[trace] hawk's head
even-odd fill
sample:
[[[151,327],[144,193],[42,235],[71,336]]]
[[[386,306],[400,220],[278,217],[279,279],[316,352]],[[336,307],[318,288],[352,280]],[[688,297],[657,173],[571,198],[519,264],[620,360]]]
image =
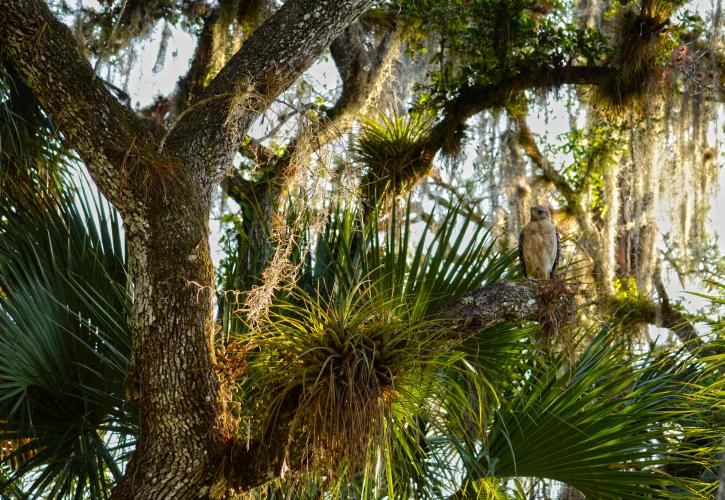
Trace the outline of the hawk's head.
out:
[[[546,220],[550,219],[550,214],[548,208],[541,206],[537,205],[531,207],[530,211],[531,215],[531,221],[537,221]]]

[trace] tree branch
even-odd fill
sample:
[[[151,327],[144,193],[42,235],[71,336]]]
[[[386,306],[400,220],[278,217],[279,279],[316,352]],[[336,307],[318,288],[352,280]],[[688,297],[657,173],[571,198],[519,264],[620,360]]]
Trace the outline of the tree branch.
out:
[[[383,75],[383,69],[391,59],[397,55],[395,39],[397,34],[393,31],[384,31],[380,36],[380,41],[370,50],[365,50],[365,37],[370,34],[363,29],[362,23],[358,22],[349,27],[332,43],[330,50],[343,82],[343,91],[333,107],[328,110],[314,126],[314,136],[318,147],[337,138],[352,126],[354,117],[371,98],[372,93],[380,86]],[[304,129],[290,141],[281,156],[276,156],[267,151],[256,148],[246,154],[254,160],[265,164],[265,170],[274,172],[273,177],[284,175],[293,160],[300,161],[298,150],[309,141],[309,129]],[[232,172],[229,180],[224,182],[225,186],[234,187],[238,173]],[[234,199],[238,191],[226,191]],[[275,181],[274,177],[263,182]]]
[[[276,13],[257,29],[212,81],[199,98],[182,114],[165,142],[165,148],[191,158],[202,157],[218,159],[207,163],[207,168],[216,180],[225,172],[228,161],[256,117],[267,108],[270,102],[291,84],[332,41],[359,15],[371,4],[373,0],[318,0],[311,5],[308,0],[288,0]]]
[[[524,321],[524,320],[540,322],[544,318],[549,318],[553,312],[560,318],[572,318],[575,311],[575,304],[572,295],[565,293],[557,294],[547,293],[547,287],[553,282],[526,279],[520,281],[495,283],[465,294],[448,305],[441,311],[440,316],[450,319],[463,328],[480,330],[490,328],[508,322]]]
[[[334,119],[346,114],[354,113],[361,108],[373,90],[379,86],[380,71],[389,55],[396,35],[394,25],[384,30],[377,45],[371,50],[366,50],[365,37],[371,34],[364,29],[363,23],[357,22],[347,28],[330,46],[331,54],[343,82],[343,91],[335,105],[328,113],[328,119]]]
[[[467,216],[476,224],[490,226],[490,224],[486,224],[484,216],[479,214],[477,208],[484,200],[483,198],[469,199],[464,194],[460,193],[456,187],[448,182],[444,181],[439,174],[433,174],[429,176],[434,185],[445,190],[456,198],[456,201],[452,201],[448,198],[430,193],[426,193],[435,203],[447,209],[451,209],[458,205],[464,209]]]
[[[266,164],[276,161],[279,157],[276,153],[262,144],[262,143],[255,139],[250,139],[240,147],[240,154],[257,163]],[[233,173],[229,175],[236,175]]]
[[[215,73],[220,69],[225,62],[227,47],[224,42],[228,40],[226,35],[234,24],[241,25],[243,29],[242,40],[252,32],[262,20],[270,15],[268,2],[244,2],[238,6],[236,2],[227,2],[221,1],[205,14],[196,49],[187,74],[179,80],[175,100],[177,114],[198,98]]]
[[[215,32],[227,28],[223,14],[225,3],[220,3],[205,15],[202,27],[188,73],[179,80],[175,99],[177,112],[183,110],[201,94],[207,81],[215,50],[219,49],[214,36]]]
[[[567,181],[565,177],[558,172],[541,152],[524,118],[522,117],[515,120],[519,133],[518,135],[519,143],[523,148],[525,153],[540,170],[544,179],[554,185],[567,200],[570,204],[575,193]]]
[[[598,85],[605,81],[610,73],[610,68],[594,66],[569,66],[556,68],[547,65],[537,68],[531,68],[521,71],[516,75],[491,84],[466,86],[459,90],[457,96],[449,101],[444,106],[444,118],[433,127],[423,145],[423,157],[432,160],[438,150],[442,148],[450,138],[452,132],[460,129],[467,119],[484,110],[505,105],[515,94],[528,89],[539,88],[551,88],[567,84],[582,85]]]
[[[156,143],[150,131],[134,113],[115,99],[102,80],[95,75],[89,63],[81,53],[69,28],[55,18],[45,4],[38,0],[0,0],[2,19],[0,26],[0,42],[4,57],[8,58],[25,82],[52,117],[71,145],[85,162],[93,179],[104,194],[123,212],[135,202],[125,191],[128,176],[139,164],[153,161],[156,156]]]

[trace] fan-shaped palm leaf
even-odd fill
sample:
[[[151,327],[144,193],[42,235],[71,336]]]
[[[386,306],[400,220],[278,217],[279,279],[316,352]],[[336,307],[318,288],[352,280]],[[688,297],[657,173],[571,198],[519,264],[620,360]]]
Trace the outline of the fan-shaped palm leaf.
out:
[[[0,350],[0,419],[4,421],[0,433],[0,440],[14,440],[22,445],[1,459],[7,464],[19,463],[7,488],[18,482],[26,484],[28,494],[56,497],[75,496],[105,497],[120,474],[119,459],[129,448],[135,431],[134,420],[123,402],[123,382],[128,366],[130,339],[127,319],[130,303],[127,287],[123,238],[118,215],[104,202],[81,189],[76,197],[47,195],[42,205],[27,199],[21,200],[26,212],[7,214],[8,221],[0,236]]]
[[[66,169],[66,161],[71,155],[70,151],[65,147],[56,132],[54,123],[44,111],[32,93],[15,73],[12,67],[6,65],[0,59],[0,216],[14,209],[19,201],[18,197],[23,194],[38,193],[40,189],[55,191],[61,184],[61,175]]]
[[[275,421],[278,409],[292,396],[299,399],[295,428],[306,430],[313,452],[327,454],[321,461],[347,471],[342,482],[325,479],[325,488],[346,494],[379,495],[387,490],[397,496],[408,491],[432,493],[441,489],[427,477],[436,470],[451,483],[445,462],[455,450],[446,445],[438,454],[419,449],[426,437],[420,426],[445,427],[447,404],[456,399],[463,412],[472,392],[490,394],[498,367],[502,367],[521,339],[520,330],[503,328],[477,338],[450,331],[433,315],[441,306],[469,290],[497,280],[504,276],[513,257],[494,252],[492,239],[486,229],[454,209],[448,209],[437,233],[430,221],[414,232],[409,210],[399,225],[395,213],[387,231],[381,234],[374,223],[365,224],[356,208],[335,209],[315,248],[314,258],[304,263],[298,282],[306,288],[280,297],[262,328],[251,334],[252,351],[248,352],[249,367],[244,384],[261,390],[253,395],[246,391],[247,399],[265,402],[249,410],[271,409],[270,420]],[[457,423],[465,427],[476,418],[459,414]],[[487,374],[477,378],[479,364],[486,364]],[[432,403],[430,395],[440,396],[441,403]],[[465,357],[483,349],[485,355]],[[420,480],[416,486],[410,479],[415,476]],[[406,464],[411,464],[404,473],[399,470]],[[378,465],[369,457],[379,457]]]
[[[586,349],[570,370],[562,356],[533,366],[513,395],[505,400],[496,412],[479,459],[480,471],[470,471],[456,497],[475,495],[477,480],[487,476],[502,478],[531,477],[554,479],[574,486],[589,498],[688,498],[706,496],[713,486],[696,478],[671,476],[664,471],[668,465],[680,463],[699,464],[701,468],[711,468],[714,449],[709,445],[691,447],[684,437],[693,431],[717,433],[702,425],[694,425],[704,407],[695,400],[692,383],[700,373],[693,361],[680,352],[655,358],[649,355],[628,356],[620,343],[609,340],[605,329]]]

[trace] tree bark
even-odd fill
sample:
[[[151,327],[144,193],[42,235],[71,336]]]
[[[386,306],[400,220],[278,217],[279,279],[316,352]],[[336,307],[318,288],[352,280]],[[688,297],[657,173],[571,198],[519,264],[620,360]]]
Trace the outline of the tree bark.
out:
[[[127,236],[133,287],[133,336],[132,367],[128,382],[128,396],[138,400],[141,426],[136,452],[114,494],[114,498],[181,498],[222,496],[230,483],[220,465],[231,437],[223,402],[218,396],[219,384],[212,368],[214,364],[212,306],[213,275],[208,246],[208,223],[213,191],[229,166],[236,139],[244,134],[252,122],[372,1],[290,0],[255,32],[160,143],[131,110],[119,103],[108,91],[78,49],[69,29],[53,17],[46,5],[38,0],[0,0],[0,38],[4,53],[56,122],[70,145],[77,150],[100,189],[122,213]]]
[[[493,327],[506,322],[529,320],[539,322],[546,322],[553,316],[557,317],[560,324],[568,323],[573,317],[575,310],[574,298],[560,280],[541,280],[525,279],[517,282],[499,282],[468,293],[443,308],[440,315],[465,328],[483,329]]]
[[[371,4],[373,0],[318,0],[312,3],[306,0],[288,0],[275,14],[256,30],[211,82],[195,102],[182,114],[164,142],[164,148],[190,156],[207,158],[204,167],[213,177],[218,183],[229,168],[230,160],[254,119],[270,105],[273,99],[288,87],[354,19]]]
[[[218,396],[219,384],[212,369],[214,361],[212,300],[213,272],[207,240],[211,193],[200,195],[179,180],[163,185],[159,182],[147,201],[148,208],[142,220],[125,223],[134,288],[132,365],[127,384],[128,395],[138,401],[141,426],[134,458],[129,464],[123,480],[113,493],[115,498],[186,498],[192,496],[210,496],[210,486],[216,473],[214,460],[229,430],[224,427],[224,407]]]
[[[125,215],[139,206],[126,188],[135,171],[148,168],[148,162],[155,157],[154,138],[142,121],[128,108],[120,104],[96,75],[88,62],[79,51],[70,29],[55,18],[44,3],[37,0],[0,0],[0,38],[3,58],[8,59],[54,120],[70,145],[77,151],[87,166],[92,177],[104,195]]]

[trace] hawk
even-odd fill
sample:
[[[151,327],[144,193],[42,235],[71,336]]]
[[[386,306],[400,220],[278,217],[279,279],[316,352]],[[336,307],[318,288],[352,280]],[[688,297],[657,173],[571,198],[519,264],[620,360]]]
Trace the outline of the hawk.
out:
[[[536,279],[552,279],[559,261],[560,249],[560,239],[556,228],[552,222],[549,210],[542,206],[534,206],[530,208],[531,220],[522,230],[519,240],[519,257],[523,270],[524,276]]]

